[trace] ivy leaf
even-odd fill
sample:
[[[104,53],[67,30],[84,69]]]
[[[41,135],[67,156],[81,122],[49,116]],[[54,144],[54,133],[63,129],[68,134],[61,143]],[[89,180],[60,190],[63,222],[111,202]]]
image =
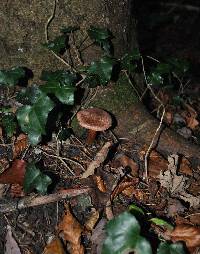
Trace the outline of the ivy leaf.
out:
[[[168,60],[168,62],[172,67],[172,71],[178,75],[183,75],[189,70],[190,66],[188,62],[186,60],[174,58],[172,58]]]
[[[114,52],[112,52],[113,47],[112,46],[111,40],[113,37],[112,33],[107,29],[103,28],[99,28],[92,26],[87,30],[89,37],[98,45],[109,55]]]
[[[185,251],[182,243],[175,243],[171,244],[167,242],[161,242],[158,248],[157,253],[158,254],[186,254],[186,252]]]
[[[42,44],[44,47],[58,54],[62,53],[67,47],[67,39],[66,35],[61,35],[57,37],[54,40],[50,41],[47,43]]]
[[[170,73],[171,69],[171,68],[170,64],[164,63],[158,63],[155,70],[157,73],[164,74]]]
[[[76,74],[65,70],[59,70],[55,71],[43,71],[40,78],[45,81],[57,81],[61,83],[63,85],[67,85],[65,86],[71,85],[76,83],[78,78]]]
[[[23,106],[17,110],[17,119],[23,132],[27,133],[28,135],[29,140],[32,145],[35,145],[39,143],[41,139],[41,135],[42,135],[46,134],[45,127],[47,120],[49,112],[53,109],[54,105],[54,104],[50,99],[49,97],[45,95],[41,90],[34,104],[33,105],[29,105]]]
[[[41,92],[40,91],[36,85],[32,85],[32,86],[22,89],[21,91],[17,93],[16,98],[16,100],[22,104],[31,105],[32,105],[37,101],[39,96],[40,96]]]
[[[126,69],[129,73],[133,73],[137,67],[137,65],[136,61],[140,59],[141,56],[139,51],[138,49],[134,49],[131,53],[126,53],[121,59],[121,61],[122,69]]]
[[[74,95],[75,87],[69,86],[63,86],[58,82],[50,81],[52,82],[48,82],[40,87],[41,91],[42,91],[47,94],[54,94],[60,101],[61,102],[68,105],[73,105],[74,103]]]
[[[9,70],[0,70],[0,85],[12,86],[16,85],[19,81],[21,79],[25,77],[25,72],[24,68],[20,67],[16,67],[14,68],[13,68]]]
[[[47,189],[48,187],[52,182],[51,178],[48,176],[44,174],[36,167],[34,163],[29,163],[27,166],[24,181],[24,190],[26,193],[31,191],[34,189],[36,189],[40,194],[44,194],[47,193]]]
[[[107,223],[106,228],[107,236],[103,245],[102,254],[121,254],[128,250],[130,251],[134,249],[138,243],[138,240],[142,240],[140,238],[140,226],[138,222],[135,218],[134,216],[127,212],[124,212],[118,216]]]
[[[153,85],[159,86],[159,85],[163,84],[164,80],[160,73],[155,71],[156,72],[152,72],[147,78],[148,83],[152,84]]]
[[[93,75],[98,76],[100,84],[104,85],[111,79],[112,75],[113,68],[115,63],[116,63],[116,60],[110,57],[106,56],[95,62],[92,62],[90,66],[86,68],[86,71],[91,75]]]
[[[154,224],[159,226],[163,226],[169,229],[170,230],[172,230],[174,227],[170,224],[164,220],[159,218],[151,218],[149,221],[153,222]]]
[[[7,137],[12,137],[15,132],[17,128],[17,126],[16,119],[14,114],[6,114],[8,115],[4,115],[1,120],[2,124],[3,127],[6,133]]]
[[[135,253],[140,254],[152,254],[152,251],[150,243],[143,237],[139,236],[139,237],[137,241],[136,245],[134,249]]]
[[[134,204],[131,204],[129,207],[129,212],[133,212],[131,211],[136,212],[137,212],[143,215],[145,215],[144,211],[139,207]]]
[[[64,27],[59,30],[64,34],[69,34],[74,32],[80,29],[78,28],[80,27],[74,26],[67,26],[69,27]]]

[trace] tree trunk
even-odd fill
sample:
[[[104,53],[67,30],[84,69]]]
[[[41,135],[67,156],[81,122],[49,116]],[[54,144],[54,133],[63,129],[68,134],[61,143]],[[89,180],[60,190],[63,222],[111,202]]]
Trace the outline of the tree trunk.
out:
[[[132,10],[132,0],[58,0],[45,1],[33,0],[34,1],[26,0],[2,0],[0,7],[0,69],[8,68],[16,66],[24,66],[33,71],[34,77],[34,81],[38,81],[42,69],[50,69],[67,68],[47,50],[40,45],[45,42],[45,28],[50,17],[53,17],[48,27],[49,39],[51,40],[58,36],[62,27],[75,26],[79,26],[81,31],[76,34],[80,41],[84,39],[86,35],[86,30],[91,25],[109,28],[115,37],[113,41],[116,51],[116,56],[120,56],[129,49],[136,46],[135,32],[134,25],[134,20],[131,14]],[[84,52],[85,61],[88,62],[93,59],[97,55],[97,51],[92,51],[87,49]],[[52,15],[54,8],[56,2],[56,7],[54,15]]]

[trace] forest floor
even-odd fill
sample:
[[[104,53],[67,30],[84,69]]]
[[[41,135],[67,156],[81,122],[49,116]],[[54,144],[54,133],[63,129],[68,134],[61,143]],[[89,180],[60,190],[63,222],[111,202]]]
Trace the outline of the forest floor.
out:
[[[148,167],[148,181],[145,180],[145,157],[148,147],[121,139],[114,134],[114,130],[108,130],[98,136],[95,142],[91,146],[85,143],[86,133],[79,137],[74,134],[64,141],[60,141],[57,136],[53,136],[52,140],[47,143],[38,145],[34,148],[27,147],[27,137],[22,135],[16,140],[14,145],[19,154],[15,156],[15,160],[22,159],[21,152],[25,161],[34,160],[40,163],[45,170],[44,172],[55,180],[50,186],[48,195],[42,196],[32,193],[26,197],[20,184],[0,184],[0,211],[1,215],[0,226],[0,254],[3,254],[7,244],[16,248],[16,252],[4,252],[7,253],[18,253],[16,245],[12,241],[16,240],[22,254],[61,253],[84,253],[100,254],[102,245],[106,236],[104,228],[107,221],[126,210],[141,208],[146,215],[146,220],[153,217],[160,218],[174,225],[190,225],[196,232],[192,235],[186,230],[184,241],[189,248],[188,253],[198,253],[198,245],[192,244],[190,239],[200,235],[200,182],[200,165],[195,169],[187,159],[181,155],[173,154],[167,158],[162,157],[156,150],[152,150],[149,156]],[[152,9],[150,4],[142,7],[138,6],[138,25],[139,43],[142,55],[151,57],[144,58],[147,68],[151,61],[162,61],[173,56],[188,61],[190,65],[189,75],[178,90],[156,88],[155,92],[166,106],[165,124],[191,142],[200,145],[200,82],[199,64],[200,60],[200,35],[199,31],[200,17],[200,7],[193,8],[189,5],[171,6],[163,3],[163,7],[156,5],[150,16],[148,7]],[[8,168],[9,164],[2,154],[12,152],[13,146],[8,148],[2,134],[1,138],[1,167]],[[159,239],[156,235],[165,235],[159,226],[149,225],[152,231],[151,240],[155,250]],[[152,114],[157,113],[158,104],[154,97],[150,94],[144,102]],[[177,98],[185,99],[183,106],[172,103],[174,92]],[[66,230],[68,234],[65,239],[67,243],[60,241],[62,232]],[[56,237],[57,241],[53,247],[47,244]],[[10,233],[9,224],[12,229],[12,237]]]

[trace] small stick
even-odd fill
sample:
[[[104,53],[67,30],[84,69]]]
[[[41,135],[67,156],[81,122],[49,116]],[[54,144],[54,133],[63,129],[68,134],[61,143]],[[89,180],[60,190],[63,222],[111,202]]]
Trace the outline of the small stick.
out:
[[[14,211],[27,208],[51,203],[60,201],[60,200],[73,197],[89,192],[92,189],[88,187],[84,187],[86,188],[74,188],[64,189],[58,192],[51,194],[42,196],[38,196],[34,197],[28,196],[23,198],[18,201],[14,200],[15,201],[6,201],[6,203],[0,204],[0,213],[5,213],[14,212]]]

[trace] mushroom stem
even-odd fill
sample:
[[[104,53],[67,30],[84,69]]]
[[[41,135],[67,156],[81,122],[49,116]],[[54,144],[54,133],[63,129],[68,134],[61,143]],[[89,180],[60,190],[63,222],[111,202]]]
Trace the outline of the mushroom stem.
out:
[[[94,141],[96,137],[97,133],[97,131],[89,129],[88,130],[86,142],[88,145],[91,145]]]

